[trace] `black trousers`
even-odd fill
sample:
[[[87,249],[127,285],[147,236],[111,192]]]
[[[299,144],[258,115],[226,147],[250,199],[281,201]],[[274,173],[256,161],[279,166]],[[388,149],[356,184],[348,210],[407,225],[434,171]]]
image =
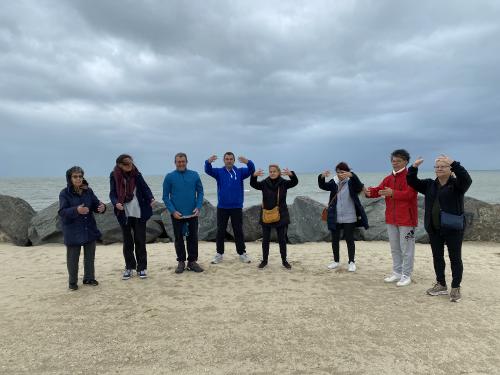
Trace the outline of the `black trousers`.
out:
[[[444,245],[446,244],[448,248],[448,252],[451,265],[452,277],[452,288],[460,287],[463,273],[463,265],[461,255],[462,246],[464,231],[459,231],[441,230],[440,232],[432,233],[428,232],[433,256],[434,269],[436,276],[436,281],[442,285],[446,286],[445,272]]]
[[[336,224],[336,231],[331,231],[332,235],[332,247],[334,259],[335,262],[339,262],[340,258],[339,249],[339,245],[341,237],[341,231],[343,231],[344,238],[346,242],[348,250],[348,254],[349,262],[355,262],[355,250],[354,231],[356,223],[344,223],[340,224]]]
[[[277,234],[281,257],[282,261],[286,261],[287,257],[287,246],[286,239],[287,229],[287,225],[283,225],[281,226],[275,227]],[[270,242],[271,232],[272,226],[266,226],[262,225],[262,229],[263,235],[262,244],[263,260],[268,261]]]
[[[230,217],[233,230],[236,248],[237,253],[240,255],[244,253],[246,248],[245,246],[243,230],[243,216],[241,208],[227,209],[221,208],[217,208],[217,226],[216,245],[217,253],[224,254],[224,243],[227,225]]]
[[[81,246],[67,246],[67,266],[69,277],[69,284],[76,284],[78,279],[79,259],[81,250]],[[94,261],[95,259],[96,242],[92,241],[83,245],[84,251],[84,280],[91,280],[95,279]]]
[[[187,262],[198,261],[198,217],[194,217],[187,219],[175,219],[172,215],[171,217],[174,231],[175,243],[175,248],[177,257],[177,261],[186,261],[186,249],[184,241],[184,235],[186,237],[187,249]],[[187,235],[185,235],[187,229]]]
[[[123,253],[125,261],[125,269],[136,269],[138,272],[147,269],[146,233],[146,222],[134,217],[127,217],[127,224],[121,226],[123,237]],[[134,254],[134,247],[135,249],[135,257]]]

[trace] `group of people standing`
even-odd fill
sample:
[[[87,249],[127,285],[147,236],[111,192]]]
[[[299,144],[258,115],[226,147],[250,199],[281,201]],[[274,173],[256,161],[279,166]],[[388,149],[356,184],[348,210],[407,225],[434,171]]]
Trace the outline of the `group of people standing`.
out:
[[[385,216],[393,263],[392,274],[383,280],[401,287],[411,284],[415,247],[415,231],[418,219],[417,193],[425,194],[425,228],[430,238],[437,282],[427,292],[431,296],[449,294],[445,278],[444,244],[448,247],[453,279],[449,299],[455,302],[461,299],[460,286],[463,270],[461,251],[464,229],[464,196],[472,182],[470,175],[459,163],[442,154],[435,162],[436,179],[418,179],[418,168],[424,161],[420,157],[408,168],[410,156],[405,149],[397,149],[391,155],[392,172],[376,187],[365,187],[358,177],[345,162],[338,163],[333,178],[326,181],[332,172],[326,170],[317,177],[319,188],[330,192],[325,218],[331,232],[333,259],[327,268],[335,269],[340,267],[340,238],[345,238],[348,251],[348,272],[356,272],[354,231],[356,227],[369,228],[367,216],[359,198],[362,193],[368,198],[384,197],[386,205]],[[260,223],[262,227],[262,260],[258,266],[261,270],[268,265],[271,230],[276,229],[282,264],[287,269],[293,268],[287,259],[287,228],[291,221],[286,202],[287,190],[299,184],[295,172],[274,164],[269,165],[269,176],[262,180],[257,179],[265,174],[262,169],[256,170],[253,161],[241,156],[237,160],[246,166],[241,168],[235,166],[236,158],[232,152],[226,152],[223,157],[224,166],[219,168],[211,166],[218,156],[212,155],[205,162],[205,172],[217,181],[217,220],[216,253],[211,263],[218,264],[224,260],[224,247],[227,225],[231,221],[237,253],[241,262],[250,264],[251,260],[246,251],[243,229],[244,180],[250,177],[250,186],[262,192]],[[151,216],[155,198],[130,155],[122,154],[116,160],[116,164],[110,175],[110,199],[122,231],[125,266],[122,279],[130,279],[136,273],[141,278],[147,278],[146,223]],[[94,273],[94,260],[96,241],[101,237],[93,213],[105,213],[106,207],[95,195],[85,179],[83,169],[75,166],[66,171],[67,187],[61,191],[59,209],[67,252],[67,262],[70,290],[78,289],[77,279],[80,250],[84,247],[84,284],[98,285]],[[174,232],[177,263],[175,273],[182,273],[186,270],[199,273],[205,271],[198,263],[198,221],[203,202],[203,187],[199,174],[187,168],[188,161],[186,153],[179,153],[175,155],[175,169],[166,175],[163,184],[163,200],[171,218]]]

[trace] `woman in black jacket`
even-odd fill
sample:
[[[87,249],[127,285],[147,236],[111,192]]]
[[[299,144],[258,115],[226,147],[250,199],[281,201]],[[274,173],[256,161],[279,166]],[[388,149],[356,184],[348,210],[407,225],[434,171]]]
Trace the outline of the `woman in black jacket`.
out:
[[[421,179],[417,177],[419,165],[423,164],[423,158],[418,158],[408,170],[407,179],[408,184],[420,193],[425,195],[425,208],[424,225],[429,237],[433,256],[434,268],[436,276],[436,282],[434,286],[427,290],[427,294],[434,296],[448,294],[445,276],[444,244],[447,244],[452,273],[452,281],[450,295],[450,301],[457,302],[461,299],[460,287],[463,273],[463,266],[461,256],[461,250],[464,232],[464,195],[471,185],[472,180],[466,169],[457,162],[446,156],[442,155],[436,159],[434,168],[437,179]],[[452,214],[451,218],[458,220],[458,226],[451,228],[446,219],[447,214]]]
[[[342,229],[348,249],[348,271],[353,272],[356,270],[355,259],[355,250],[354,231],[355,227],[362,226],[368,230],[368,220],[363,207],[360,202],[358,194],[362,191],[364,186],[354,172],[353,174],[346,162],[340,162],[336,167],[336,176],[331,180],[327,182],[324,179],[330,175],[330,171],[326,171],[318,176],[318,184],[321,189],[330,191],[327,220],[328,228],[331,232],[333,256],[333,260],[328,266],[329,270],[339,267],[339,245]]]
[[[99,282],[95,281],[94,263],[96,244],[96,240],[100,238],[101,234],[97,227],[93,213],[105,213],[106,207],[95,195],[84,178],[84,172],[81,167],[75,166],[66,171],[67,187],[60,192],[59,199],[59,207],[58,214],[61,219],[64,242],[67,248],[67,266],[69,277],[69,289],[74,290],[78,289],[77,281],[78,277],[78,270],[81,248],[83,245],[84,251],[84,271],[83,284],[97,286]]]
[[[262,243],[263,259],[258,268],[264,268],[268,262],[270,237],[272,228],[276,228],[280,250],[281,257],[283,266],[288,269],[292,269],[287,260],[287,253],[286,234],[288,225],[290,221],[286,200],[287,190],[298,184],[298,179],[295,173],[285,168],[282,173],[278,165],[272,164],[269,167],[269,176],[261,182],[257,181],[257,176],[263,176],[263,172],[261,168],[253,174],[250,181],[250,185],[254,188],[262,191],[263,200],[260,218],[260,223],[262,227],[263,235]],[[262,209],[270,210],[277,206],[279,209],[279,220],[272,223],[264,223],[262,219]],[[285,175],[289,177],[289,181],[280,176]]]
[[[109,196],[114,207],[114,212],[121,227],[123,236],[123,253],[125,261],[125,269],[121,279],[126,280],[130,279],[133,275],[134,269],[142,280],[147,277],[146,225],[147,220],[152,216],[152,207],[155,201],[152,193],[149,187],[135,165],[131,156],[127,154],[121,154],[116,160],[116,164],[114,169],[110,176],[110,192]],[[134,244],[135,246],[135,257],[134,254]]]

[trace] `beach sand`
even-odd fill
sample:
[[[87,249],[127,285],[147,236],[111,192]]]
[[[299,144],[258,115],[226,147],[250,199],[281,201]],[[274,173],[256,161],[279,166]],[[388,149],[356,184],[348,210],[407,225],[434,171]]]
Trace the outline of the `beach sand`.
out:
[[[383,278],[391,269],[390,251],[386,242],[357,242],[357,273],[347,273],[345,242],[341,246],[342,270],[336,271],[326,270],[332,251],[329,243],[309,243],[289,246],[289,259],[294,269],[287,271],[281,265],[277,244],[271,244],[270,266],[263,270],[256,269],[261,252],[260,242],[246,244],[253,261],[250,265],[238,262],[233,243],[226,244],[225,261],[218,265],[210,265],[216,244],[203,241],[200,245],[200,263],[207,270],[199,275],[191,272],[174,275],[175,253],[172,243],[148,244],[149,279],[121,281],[123,261],[120,245],[98,246],[96,256],[96,277],[100,283],[98,287],[81,286],[82,264],[80,268],[80,289],[74,293],[68,290],[64,246],[55,244],[26,248],[0,243],[0,262],[2,266],[0,320],[0,372],[6,374],[335,374],[500,374],[500,245],[491,243],[466,242],[463,249],[464,271],[461,303],[450,303],[448,296],[430,297],[424,292],[434,281],[431,253],[428,245],[417,244],[413,284],[403,288],[385,284]],[[447,261],[447,278],[451,284],[449,265]]]

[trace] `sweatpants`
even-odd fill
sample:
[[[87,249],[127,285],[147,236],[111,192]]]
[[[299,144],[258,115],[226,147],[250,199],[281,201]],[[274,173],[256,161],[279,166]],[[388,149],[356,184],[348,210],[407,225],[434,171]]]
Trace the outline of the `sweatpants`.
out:
[[[81,246],[79,245],[77,246],[67,246],[67,266],[69,277],[69,284],[77,284],[78,277],[79,261],[80,254],[81,250]],[[95,279],[94,261],[95,257],[96,242],[92,241],[83,245],[84,251],[84,280],[91,280]]]
[[[442,230],[438,233],[428,233],[430,241],[433,257],[434,268],[436,276],[436,281],[446,287],[445,272],[444,245],[446,244],[448,248],[448,253],[451,265],[452,277],[452,288],[460,287],[463,273],[463,265],[461,255],[463,237],[464,233],[463,231]]]
[[[287,225],[283,225],[281,226],[275,227],[277,234],[280,251],[281,258],[283,262],[287,260],[287,246],[286,239],[287,229]],[[268,261],[270,243],[271,231],[273,227],[269,226],[262,225],[262,229],[263,235],[262,243],[263,261]]]
[[[198,217],[194,217],[187,219],[177,219],[171,216],[174,231],[175,243],[174,242],[178,262],[182,261],[186,261],[186,247],[184,241],[184,237],[186,237],[187,251],[187,262],[194,262],[198,260]]]
[[[134,217],[127,217],[127,225],[121,225],[123,237],[123,253],[125,261],[125,268],[140,271],[146,270],[147,268],[146,234],[146,222]],[[134,247],[135,249],[135,257],[134,254]]]
[[[244,253],[246,248],[245,246],[243,230],[243,216],[241,208],[226,209],[222,208],[217,208],[217,226],[216,245],[217,253],[224,254],[224,245],[226,230],[228,223],[230,217],[233,230],[236,248],[237,253],[240,255]]]
[[[405,226],[399,226],[387,224],[387,228],[393,263],[393,273],[400,275],[411,276],[414,264],[415,242],[415,227]]]
[[[331,231],[332,237],[332,246],[334,261],[339,262],[340,261],[339,246],[341,235],[342,230],[346,242],[348,250],[348,256],[349,262],[355,262],[355,250],[354,231],[356,223],[344,223],[338,224],[337,222],[335,231]]]

